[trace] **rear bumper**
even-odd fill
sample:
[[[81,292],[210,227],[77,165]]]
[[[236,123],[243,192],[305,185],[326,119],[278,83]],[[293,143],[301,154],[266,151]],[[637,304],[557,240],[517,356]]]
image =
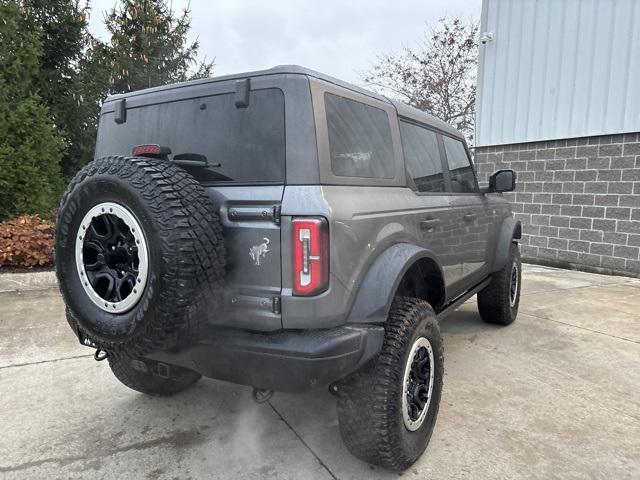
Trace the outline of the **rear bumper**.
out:
[[[342,378],[357,370],[380,351],[385,331],[382,326],[356,325],[317,330],[282,330],[268,333],[208,327],[198,343],[181,351],[151,353],[148,358],[170,365],[178,365],[200,372],[203,376],[270,390],[293,392],[305,391],[315,386],[324,386]]]

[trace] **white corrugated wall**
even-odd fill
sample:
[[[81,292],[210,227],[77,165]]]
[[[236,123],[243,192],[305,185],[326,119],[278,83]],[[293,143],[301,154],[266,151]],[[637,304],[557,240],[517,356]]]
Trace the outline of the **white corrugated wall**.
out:
[[[476,120],[476,146],[485,146],[616,133],[640,132],[640,0],[484,0],[481,21],[481,32],[492,32],[493,40],[480,47]]]

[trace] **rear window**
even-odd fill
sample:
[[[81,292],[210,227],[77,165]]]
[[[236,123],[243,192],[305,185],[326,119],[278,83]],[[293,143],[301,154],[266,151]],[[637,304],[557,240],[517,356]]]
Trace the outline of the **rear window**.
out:
[[[285,144],[284,93],[278,89],[251,90],[248,108],[236,108],[234,93],[197,98],[127,109],[127,121],[117,125],[110,114],[100,125],[101,136],[99,156],[114,154],[130,155],[132,147],[142,144],[159,144],[170,148],[173,156],[181,154],[196,154],[206,156],[210,168],[185,167],[201,181],[210,183],[223,182],[246,183],[283,183],[285,172]]]
[[[392,140],[388,115],[384,110],[342,97],[325,92],[325,106],[328,130],[332,173],[338,176],[376,178],[393,178],[395,174]]]

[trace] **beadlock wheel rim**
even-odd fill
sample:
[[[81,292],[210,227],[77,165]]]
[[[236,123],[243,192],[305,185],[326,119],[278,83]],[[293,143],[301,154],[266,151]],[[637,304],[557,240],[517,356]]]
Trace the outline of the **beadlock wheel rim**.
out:
[[[142,296],[147,282],[149,263],[147,243],[144,232],[133,213],[123,206],[112,202],[103,202],[90,209],[81,221],[75,242],[75,253],[77,272],[84,290],[93,303],[103,311],[116,314],[127,312],[135,306]]]
[[[422,426],[428,412],[432,396],[434,379],[434,356],[432,347],[428,339],[421,337],[414,342],[407,358],[403,380],[402,408],[404,425],[410,431],[416,431]]]
[[[517,263],[514,263],[512,267],[511,273],[510,286],[510,304],[511,308],[515,307],[519,286],[519,280],[518,278],[519,272]]]

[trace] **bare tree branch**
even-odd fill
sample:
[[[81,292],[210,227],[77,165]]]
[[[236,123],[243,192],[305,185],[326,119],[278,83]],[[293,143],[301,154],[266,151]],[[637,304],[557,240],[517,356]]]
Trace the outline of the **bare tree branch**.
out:
[[[467,23],[458,18],[448,19],[443,17],[436,26],[427,30],[423,39],[416,48],[405,47],[400,53],[380,56],[369,71],[361,76],[364,82],[376,91],[399,99],[415,107],[428,112],[451,124],[463,132],[472,144],[475,109],[475,104],[478,45],[477,38],[479,27],[476,22]]]

